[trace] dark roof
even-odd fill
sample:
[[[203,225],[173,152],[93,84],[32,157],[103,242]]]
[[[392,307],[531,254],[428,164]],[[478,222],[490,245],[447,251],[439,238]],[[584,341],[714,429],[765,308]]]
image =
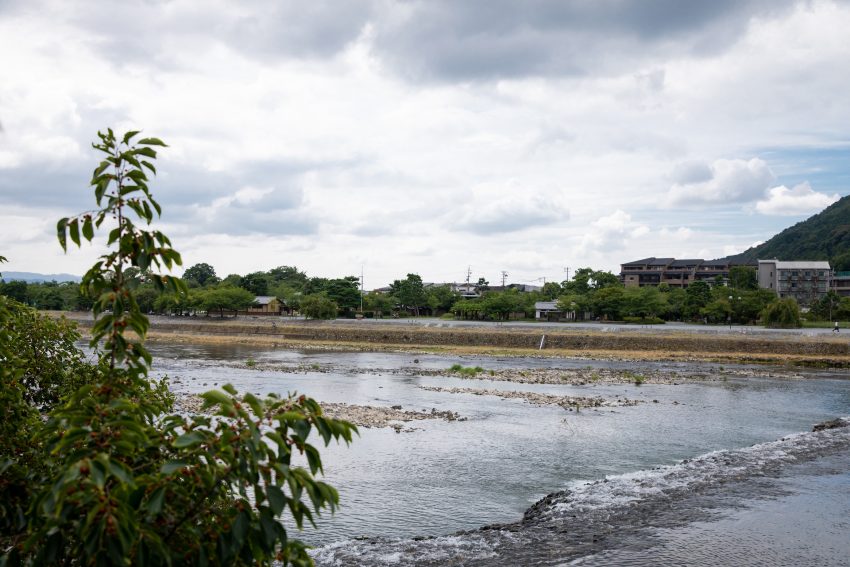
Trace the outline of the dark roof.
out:
[[[628,262],[622,264],[623,266],[638,265],[645,265],[654,260],[656,259],[654,257],[650,257],[645,259]]]
[[[725,259],[716,259],[714,260],[708,260],[701,263],[705,266],[720,267],[724,267],[729,265],[729,261]]]
[[[670,267],[682,267],[697,266],[703,263],[703,259],[682,259],[678,260],[675,260],[670,263]]]
[[[666,265],[675,259],[673,258],[662,258],[650,257],[647,258],[622,264],[623,266],[644,265],[651,265],[655,266],[660,265]]]
[[[658,266],[665,266],[669,264],[675,260],[674,258],[653,258],[651,262],[649,262],[649,265]]]

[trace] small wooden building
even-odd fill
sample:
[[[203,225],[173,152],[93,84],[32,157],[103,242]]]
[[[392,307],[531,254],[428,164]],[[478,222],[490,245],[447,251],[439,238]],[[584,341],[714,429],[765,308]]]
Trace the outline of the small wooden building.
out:
[[[255,304],[247,309],[247,314],[252,315],[280,315],[283,307],[279,299],[273,296],[257,296],[255,299]]]

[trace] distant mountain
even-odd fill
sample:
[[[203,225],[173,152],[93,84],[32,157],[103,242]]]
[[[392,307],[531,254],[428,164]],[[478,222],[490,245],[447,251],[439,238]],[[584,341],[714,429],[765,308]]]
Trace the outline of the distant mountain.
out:
[[[834,269],[850,270],[850,196],[845,196],[819,213],[784,230],[767,241],[740,254],[728,257],[729,260],[755,261],[759,259],[771,259],[776,258],[783,261],[806,260],[828,260]]]
[[[62,282],[80,282],[81,277],[75,275],[63,273],[57,274],[46,274],[27,272],[4,271],[0,265],[0,274],[2,274],[2,279],[8,282],[14,281],[37,282],[49,282],[53,281]]]

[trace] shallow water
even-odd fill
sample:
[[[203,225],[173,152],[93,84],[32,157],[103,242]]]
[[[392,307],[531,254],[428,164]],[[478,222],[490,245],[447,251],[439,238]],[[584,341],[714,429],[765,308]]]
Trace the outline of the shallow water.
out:
[[[333,446],[322,452],[328,481],[339,488],[342,508],[333,518],[321,520],[319,531],[305,531],[300,537],[325,548],[318,551],[319,564],[494,564],[564,564],[717,564],[752,563],[723,555],[758,549],[757,541],[780,538],[787,544],[769,546],[776,560],[767,563],[806,564],[841,564],[850,551],[844,539],[829,538],[830,514],[846,513],[850,434],[787,436],[811,429],[812,423],[850,414],[850,383],[842,373],[795,371],[809,379],[765,378],[671,385],[537,385],[416,375],[417,368],[445,368],[455,363],[485,367],[603,367],[714,371],[716,364],[633,363],[535,358],[453,357],[381,353],[309,353],[239,346],[152,345],[156,371],[173,377],[177,391],[198,392],[230,382],[243,391],[261,393],[299,391],[323,401],[458,411],[468,422],[419,421],[409,424],[416,431],[398,434],[390,429],[363,429],[351,448]],[[465,387],[639,399],[647,402],[634,407],[586,409],[576,414],[557,407],[536,407],[519,400],[422,390],[419,386]],[[802,518],[809,531],[824,536],[811,549],[792,522],[749,521],[746,513],[770,517],[780,513]],[[262,363],[332,366],[333,371],[297,373],[244,368],[248,357]],[[536,507],[529,523],[519,521],[536,500],[569,488],[572,496]],[[623,492],[623,488],[646,483],[646,491]],[[496,523],[510,527],[480,531],[479,527]],[[419,542],[406,538],[444,536]],[[731,451],[716,459],[713,451]],[[817,497],[833,506],[816,505]],[[588,499],[576,500],[576,489]],[[811,484],[824,490],[804,490]],[[749,534],[737,540],[736,531]]]

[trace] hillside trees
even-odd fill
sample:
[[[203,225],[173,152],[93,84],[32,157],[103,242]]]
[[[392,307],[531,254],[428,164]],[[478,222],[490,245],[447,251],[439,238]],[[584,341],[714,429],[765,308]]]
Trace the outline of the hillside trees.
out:
[[[91,241],[104,223],[115,223],[107,238],[109,250],[84,276],[81,289],[93,300],[92,348],[98,353],[98,362],[84,371],[86,382],[50,410],[45,421],[28,409],[20,387],[23,371],[10,320],[14,315],[8,299],[0,298],[0,347],[3,408],[8,412],[1,428],[14,423],[16,430],[0,440],[1,490],[8,490],[9,470],[30,470],[19,484],[31,505],[7,512],[16,501],[2,498],[2,564],[50,564],[68,560],[81,565],[232,565],[311,564],[304,545],[289,536],[279,517],[286,511],[298,528],[322,509],[334,509],[338,502],[337,491],[314,477],[323,469],[318,451],[307,439],[314,430],[325,444],[334,439],[349,442],[357,428],[348,423],[325,418],[316,402],[304,396],[258,398],[250,394],[240,396],[231,386],[204,394],[204,404],[215,416],[169,415],[172,400],[163,382],[147,378],[152,357],[143,344],[149,323],[141,311],[124,273],[131,266],[142,270],[179,265],[180,257],[164,234],[146,228],[161,209],[148,190],[148,173],[154,173],[155,147],[165,145],[153,137],[132,142],[136,131],[117,139],[109,129],[93,147],[106,154],[91,178],[98,209],[59,221],[57,234],[63,249],[69,239],[79,246],[82,238]],[[187,290],[179,279],[151,273],[153,284],[182,296]],[[294,466],[293,453],[305,454],[307,468]],[[29,467],[31,461],[43,463],[43,467]]]

